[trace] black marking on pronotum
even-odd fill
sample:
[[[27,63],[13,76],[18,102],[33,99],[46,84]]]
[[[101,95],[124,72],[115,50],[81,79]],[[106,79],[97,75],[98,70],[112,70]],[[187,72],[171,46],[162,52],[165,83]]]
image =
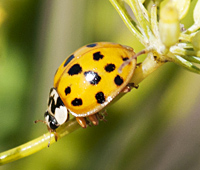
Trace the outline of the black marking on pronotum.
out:
[[[94,43],[92,44],[90,44],[85,47],[94,47],[98,44]]]
[[[64,106],[64,105],[60,97],[57,98],[56,105],[55,102],[54,98],[52,95],[49,99],[48,105],[49,107],[51,103],[51,111],[54,115],[55,113],[55,109],[61,107],[59,106]]]
[[[82,69],[80,65],[79,64],[75,64],[69,69],[68,74],[72,76],[73,75],[78,74],[82,72]]]
[[[44,117],[47,117],[49,114],[47,110],[44,114]]]
[[[93,54],[93,59],[97,61],[103,58],[104,57],[101,53],[100,55],[100,51]]]
[[[51,88],[49,93],[49,97],[51,94],[54,89],[55,88]]]
[[[114,71],[116,67],[115,66],[114,64],[107,64],[105,67],[106,72],[110,72]]]
[[[117,75],[114,80],[115,84],[118,86],[120,86],[123,82],[123,78],[122,78],[118,75]]]
[[[74,57],[73,53],[72,55],[67,58],[64,64],[64,68]]]
[[[68,86],[69,87],[65,88],[65,95],[67,95],[71,93],[71,88]]]
[[[93,85],[95,85],[99,83],[101,79],[101,78],[98,74],[98,73],[91,71],[86,71],[88,72],[84,72],[85,77],[88,82]]]
[[[83,103],[81,98],[74,98],[76,99],[72,100],[71,104],[74,106],[79,106],[83,104]]]
[[[96,93],[95,97],[97,101],[97,103],[102,104],[105,102],[105,97],[103,92],[99,92],[97,93]]]

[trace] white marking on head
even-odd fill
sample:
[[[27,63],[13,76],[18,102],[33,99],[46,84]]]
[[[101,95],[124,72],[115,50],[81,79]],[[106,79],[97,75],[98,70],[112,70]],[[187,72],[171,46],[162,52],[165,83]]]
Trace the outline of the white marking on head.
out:
[[[68,111],[65,106],[60,106],[60,107],[55,109],[55,117],[58,123],[58,124],[63,125],[61,124],[65,123],[68,118]]]

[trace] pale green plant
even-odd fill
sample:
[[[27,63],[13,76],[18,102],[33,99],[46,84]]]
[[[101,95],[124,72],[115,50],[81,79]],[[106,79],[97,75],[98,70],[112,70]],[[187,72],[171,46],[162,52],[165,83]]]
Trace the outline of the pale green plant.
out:
[[[194,64],[200,64],[200,35],[199,31],[200,25],[200,0],[198,0],[193,12],[194,24],[187,29],[180,23],[181,19],[185,17],[188,11],[190,4],[190,0],[168,0],[160,1],[156,0],[147,2],[143,0],[110,0],[110,1],[130,31],[144,46],[144,49],[136,55],[146,53],[147,56],[141,64],[139,64],[135,71],[132,81],[133,83],[138,84],[154,71],[167,62],[173,62],[191,71],[200,74],[200,68]],[[20,146],[4,152],[0,154],[0,165],[5,164],[32,154],[46,147],[50,141],[51,144],[55,142],[54,134],[46,133],[40,137]],[[64,136],[76,130],[80,127],[74,118],[57,129],[58,140]],[[131,9],[132,13],[130,14],[129,8]],[[159,6],[160,11],[157,11]]]

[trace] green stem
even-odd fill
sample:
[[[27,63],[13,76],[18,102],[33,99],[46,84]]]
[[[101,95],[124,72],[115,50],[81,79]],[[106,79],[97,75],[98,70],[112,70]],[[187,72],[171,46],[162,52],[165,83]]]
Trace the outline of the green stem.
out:
[[[53,133],[50,134],[49,132],[33,140],[21,145],[17,147],[4,152],[0,153],[0,165],[1,165],[23,158],[39,151],[47,147],[49,142],[51,144],[55,143],[55,137]],[[58,140],[68,134],[78,129],[80,126],[77,122],[75,118],[58,128],[57,132],[56,130],[58,136]]]
[[[119,14],[123,21],[131,32],[142,44],[146,45],[148,43],[145,40],[144,36],[142,36],[142,34],[137,30],[139,29],[136,29],[131,21],[132,20],[130,16],[125,12],[126,10],[122,8],[122,7],[117,0],[109,0]]]

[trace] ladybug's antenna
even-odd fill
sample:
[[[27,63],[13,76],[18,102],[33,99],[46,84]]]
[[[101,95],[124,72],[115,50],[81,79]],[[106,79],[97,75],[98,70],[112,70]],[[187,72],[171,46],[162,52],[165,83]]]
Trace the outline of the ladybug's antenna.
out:
[[[46,121],[42,120],[37,120],[33,122],[36,123],[41,122],[47,125]]]
[[[139,56],[146,53],[146,50],[143,50],[134,55],[130,58],[128,60],[124,61],[122,65],[119,67],[118,72],[121,73],[123,68],[127,65],[133,60],[137,58]]]
[[[48,144],[48,147],[50,147],[51,135],[51,134],[53,131],[55,138],[56,143],[57,141],[58,136],[56,131],[51,129],[48,127],[49,133],[50,131],[50,136]]]
[[[52,131],[53,132],[55,136],[55,141],[57,141],[58,136],[56,132],[56,131],[53,130],[49,128],[49,127],[46,121],[42,120],[37,120],[33,122],[36,123],[41,122],[47,125],[48,130],[50,133],[50,138],[48,143],[48,147],[50,146],[51,136]]]

